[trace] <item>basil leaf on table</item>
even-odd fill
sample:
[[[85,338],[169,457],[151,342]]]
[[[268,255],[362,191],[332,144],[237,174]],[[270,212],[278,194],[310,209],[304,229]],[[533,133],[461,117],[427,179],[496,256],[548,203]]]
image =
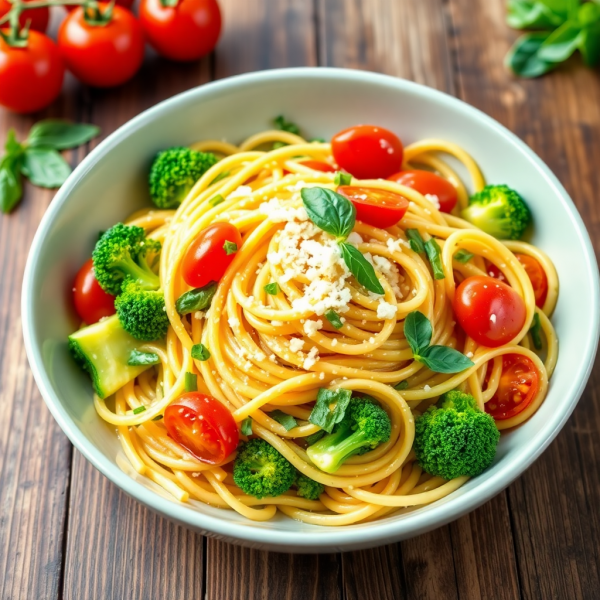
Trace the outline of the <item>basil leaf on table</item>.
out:
[[[418,311],[413,311],[407,315],[404,324],[404,335],[413,353],[417,355],[419,354],[430,345],[433,332],[431,323],[427,317],[422,313]]]
[[[358,282],[368,290],[375,293],[384,295],[385,291],[378,279],[373,267],[356,247],[343,242],[338,245],[342,252],[342,256],[348,268]]]
[[[446,346],[438,345],[427,347],[419,356],[414,358],[423,364],[433,371],[440,373],[456,373],[461,372],[474,365],[473,361],[457,350]]]
[[[552,63],[559,63],[568,59],[577,49],[580,43],[582,32],[581,27],[576,23],[568,21],[553,32],[549,36],[542,44],[537,52],[537,57],[544,61]]]
[[[67,149],[76,147],[88,142],[100,133],[100,129],[93,125],[88,124],[72,123],[66,121],[49,119],[41,121],[35,124],[30,131],[27,143],[28,147],[47,147],[59,150]]]
[[[550,7],[547,2],[536,0],[509,0],[507,8],[508,12],[506,20],[509,26],[516,29],[552,29],[558,27],[564,22],[566,15],[559,14]]]
[[[582,27],[582,30],[578,47],[587,66],[597,66],[600,62],[600,4],[591,3],[587,3],[580,6],[578,13],[578,19]]]
[[[3,213],[9,213],[18,203],[22,196],[23,190],[21,172],[22,160],[22,156],[18,154],[6,154],[0,161],[0,208]]]
[[[210,305],[219,285],[215,282],[211,282],[202,287],[193,289],[181,295],[176,302],[176,310],[181,315],[185,315],[197,311],[201,311],[207,309]]]
[[[285,413],[278,409],[266,414],[273,419],[279,423],[288,431],[292,429],[297,426],[297,422],[293,416]]]
[[[549,62],[541,59],[538,55],[538,51],[542,45],[550,35],[548,32],[541,32],[526,34],[518,38],[507,54],[505,61],[506,66],[512,70],[515,74],[525,78],[533,78],[544,74],[550,71],[556,67],[556,63]]]
[[[345,239],[351,232],[354,226],[356,218],[356,210],[352,202],[339,194],[326,188],[316,187],[310,188],[302,188],[301,193],[304,206],[310,219],[317,227],[341,240]]]
[[[309,422],[320,427],[330,434],[334,426],[342,420],[344,416],[352,395],[352,391],[341,388],[333,390],[321,388],[318,393],[315,405],[309,417]],[[333,404],[333,409],[329,408]]]
[[[32,183],[41,187],[52,188],[60,187],[65,181],[71,173],[71,168],[65,160],[56,150],[46,147],[30,147],[26,149],[22,169],[23,174],[28,177]]]

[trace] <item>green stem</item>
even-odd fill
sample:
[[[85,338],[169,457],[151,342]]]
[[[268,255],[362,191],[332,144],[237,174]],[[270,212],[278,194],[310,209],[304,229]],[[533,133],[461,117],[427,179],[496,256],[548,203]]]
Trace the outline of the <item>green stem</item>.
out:
[[[29,2],[25,3],[20,0],[18,0],[12,3],[12,7],[10,11],[0,19],[0,26],[7,22],[11,22],[11,26],[13,23],[12,18],[15,13],[16,16],[17,23],[21,13],[30,10],[47,7],[60,6],[82,6],[88,3],[86,0],[50,0],[35,2]]]

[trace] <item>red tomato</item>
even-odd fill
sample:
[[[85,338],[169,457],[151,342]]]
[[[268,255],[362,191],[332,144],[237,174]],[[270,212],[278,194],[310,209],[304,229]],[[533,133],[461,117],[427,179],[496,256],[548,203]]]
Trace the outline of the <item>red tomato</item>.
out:
[[[30,20],[30,29],[41,33],[45,33],[49,22],[50,16],[48,7],[42,7],[23,11],[20,16],[19,21],[21,27],[25,27]],[[0,18],[7,14],[13,5],[6,0],[0,0]],[[34,0],[24,0],[25,5],[30,1],[36,1]]]
[[[239,433],[238,428],[231,414],[224,405],[214,398],[197,392],[190,392],[181,396],[167,407],[164,414],[164,423],[169,436],[182,446],[200,461],[210,464],[219,464],[229,456],[237,447],[239,440]]]
[[[322,161],[307,159],[308,160],[299,161],[298,164],[305,166],[313,170],[323,172],[336,172],[337,169],[332,165],[326,162]]]
[[[389,180],[414,189],[423,195],[429,195],[436,196],[439,202],[439,209],[441,212],[450,213],[457,203],[457,195],[456,188],[449,181],[434,173],[422,170],[407,170],[395,174],[388,178]]]
[[[86,324],[90,325],[96,323],[102,318],[115,314],[114,297],[103,290],[97,281],[93,269],[93,262],[91,257],[82,267],[76,276],[73,287],[73,295],[74,303],[77,313]]]
[[[385,190],[374,188],[351,186],[341,186],[337,188],[337,192],[352,202],[356,208],[357,219],[369,225],[383,229],[388,228],[398,223],[403,217],[408,209],[409,203],[406,199],[398,194]]]
[[[235,244],[239,250],[242,244],[242,239],[240,233],[236,227],[228,223],[220,222],[211,225],[200,232],[188,249],[183,259],[182,271],[183,277],[187,284],[194,287],[201,287],[213,281],[219,281],[235,257],[235,250],[231,249],[229,255],[225,246],[227,242]]]
[[[490,277],[476,276],[465,279],[456,290],[453,305],[458,322],[467,334],[478,344],[489,347],[497,347],[508,343],[517,335],[524,325],[526,317],[526,310],[524,301],[511,287]]]
[[[166,6],[159,0],[141,0],[139,8],[139,18],[148,40],[158,53],[167,58],[177,61],[189,61],[196,60],[211,52],[217,44],[221,30],[221,14],[217,0],[181,0],[174,6]]]
[[[402,167],[403,151],[403,145],[399,138],[392,132],[381,127],[366,125],[359,125],[339,132],[332,139],[332,151],[336,162],[341,168],[359,179],[369,179],[386,178],[397,172]]]
[[[503,356],[503,363],[502,372],[498,388],[493,397],[486,403],[485,410],[496,420],[508,419],[522,412],[532,401],[538,393],[540,375],[533,362],[528,358],[519,354],[508,354]]]
[[[131,10],[135,0],[116,0],[115,3],[116,5],[126,9]],[[78,6],[76,5],[65,5],[64,7],[66,11],[71,12],[72,12],[78,8]]]
[[[61,90],[64,74],[64,65],[58,48],[50,38],[36,31],[29,31],[28,44],[25,48],[10,47],[0,36],[0,105],[19,113],[31,113],[46,107],[57,98]]]
[[[119,85],[132,78],[141,66],[144,54],[144,38],[142,28],[130,11],[115,5],[111,21],[104,25],[91,25],[86,22],[83,8],[79,7],[67,16],[60,27],[58,35],[58,44],[68,69],[82,82],[95,87],[111,87]],[[100,3],[101,11],[107,10],[109,4]]]
[[[536,306],[543,307],[547,296],[548,288],[548,280],[545,272],[538,260],[528,255],[515,253],[515,256],[523,266],[532,284],[535,298]],[[489,275],[501,281],[507,281],[503,273],[492,263],[487,263],[487,270]]]

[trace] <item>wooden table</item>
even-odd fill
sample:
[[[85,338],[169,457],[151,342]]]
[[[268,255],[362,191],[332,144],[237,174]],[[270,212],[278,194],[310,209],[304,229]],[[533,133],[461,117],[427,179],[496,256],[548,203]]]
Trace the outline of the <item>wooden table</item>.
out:
[[[515,484],[481,508],[446,527],[408,541],[373,550],[336,555],[298,556],[251,551],[197,535],[158,517],[124,495],[75,452],[44,406],[28,367],[21,335],[20,293],[24,264],[33,235],[53,193],[28,186],[22,205],[11,216],[0,219],[0,599],[146,600],[213,599],[435,599],[596,599],[600,597],[600,398],[600,372],[597,368],[576,411],[551,447]],[[516,35],[504,24],[505,0],[221,0],[226,26],[216,54],[194,65],[177,65],[149,56],[141,73],[125,87],[109,91],[89,90],[69,80],[62,97],[40,117],[60,117],[101,125],[104,136],[155,102],[208,81],[243,72],[286,66],[323,65],[368,69],[407,78],[458,96],[504,123],[539,153],[566,186],[583,215],[597,249],[600,245],[600,80],[597,73],[582,67],[578,58],[558,72],[536,81],[516,80],[502,68],[503,56]],[[24,138],[34,120],[0,111],[0,142],[11,126]],[[83,157],[83,149],[69,155],[73,166]]]

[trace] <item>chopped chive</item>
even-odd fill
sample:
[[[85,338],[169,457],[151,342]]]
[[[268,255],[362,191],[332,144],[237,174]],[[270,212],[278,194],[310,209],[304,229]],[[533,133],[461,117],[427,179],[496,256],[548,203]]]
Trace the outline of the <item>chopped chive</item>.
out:
[[[159,421],[163,419],[163,415],[158,415],[151,420],[153,421]]]
[[[272,295],[277,295],[279,292],[279,287],[277,282],[273,282],[264,286],[264,288],[263,288],[267,294]]]
[[[533,318],[531,327],[529,331],[535,348],[537,351],[541,350],[543,346],[541,336],[541,325],[539,315],[536,311]]]
[[[228,240],[226,240],[223,246],[223,248],[228,256],[229,255],[230,255],[237,252],[238,248],[237,244]]]
[[[142,405],[138,407],[133,409],[133,414],[137,415],[145,411],[146,411],[146,406]]]
[[[326,312],[324,316],[326,317],[326,318],[331,324],[335,329],[340,329],[343,327],[343,323],[337,313],[331,309],[330,310]]]
[[[350,185],[352,180],[352,175],[348,173],[340,172],[336,172],[334,178],[334,183],[339,186],[340,185]]]
[[[197,375],[190,372],[186,372],[185,377],[185,392],[192,392],[197,391]]]
[[[287,414],[280,410],[276,410],[266,414],[270,417],[279,423],[288,431],[292,429],[298,425],[295,419],[292,415]]]
[[[192,346],[191,355],[194,359],[202,361],[206,361],[210,358],[211,354],[204,344],[200,343]]]
[[[408,388],[408,382],[406,381],[402,381],[397,384],[394,387],[395,390],[400,391],[404,390]]]
[[[210,182],[209,186],[214,184],[229,176],[230,175],[230,171],[224,171],[219,174]]]
[[[225,201],[224,197],[220,194],[217,194],[209,200],[209,204],[214,207],[220,204]]]
[[[435,238],[430,238],[425,244],[425,250],[433,271],[434,278],[437,280],[444,279],[445,276],[441,259],[441,249]]]
[[[463,264],[465,264],[473,258],[474,254],[467,251],[463,249],[459,249],[453,256],[453,260],[455,260]]]
[[[252,417],[248,417],[242,421],[241,427],[241,431],[242,435],[248,436],[252,435],[253,431],[252,430]]]
[[[410,244],[412,250],[417,253],[422,253],[425,251],[424,242],[418,230],[416,229],[407,229],[405,232]]]

